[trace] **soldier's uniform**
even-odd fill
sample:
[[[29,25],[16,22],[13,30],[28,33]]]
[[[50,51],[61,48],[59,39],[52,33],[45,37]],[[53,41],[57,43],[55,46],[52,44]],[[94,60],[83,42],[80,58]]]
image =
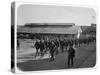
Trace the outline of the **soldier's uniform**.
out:
[[[58,52],[59,42],[57,40],[53,43],[55,43],[56,49],[56,54],[58,54]]]
[[[41,56],[43,56],[43,51],[45,47],[44,44],[44,42],[40,42],[40,48]]]
[[[67,40],[65,42],[66,50],[67,52],[68,45],[68,41]]]
[[[64,41],[60,40],[60,44],[62,53],[64,52]]]
[[[68,65],[69,67],[71,63],[71,65],[75,64],[73,63],[73,59],[75,56],[75,51],[73,47],[71,45],[68,51]]]
[[[48,41],[44,41],[45,49],[45,54],[48,50]]]
[[[37,56],[39,52],[38,51],[40,47],[40,42],[36,41],[36,42],[34,46],[36,49],[36,53],[35,58]]]
[[[54,60],[54,56],[55,48],[55,44],[51,42],[49,46],[51,58],[50,57],[50,61],[53,60]]]

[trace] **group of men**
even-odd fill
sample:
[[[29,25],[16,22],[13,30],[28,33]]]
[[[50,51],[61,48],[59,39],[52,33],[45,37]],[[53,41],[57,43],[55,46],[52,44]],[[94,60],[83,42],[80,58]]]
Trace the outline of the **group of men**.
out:
[[[70,63],[70,61],[73,66],[73,59],[75,56],[75,51],[73,47],[74,44],[75,46],[79,47],[84,44],[85,45],[87,45],[92,42],[96,41],[96,38],[94,37],[87,37],[89,38],[79,39],[73,39],[67,40],[69,39],[65,40],[67,39],[61,39],[49,40],[51,39],[47,40],[42,40],[44,39],[40,40],[36,40],[34,47],[36,48],[36,55],[35,55],[36,57],[39,53],[39,49],[40,51],[40,53],[42,57],[45,53],[49,52],[51,57],[50,60],[50,61],[54,60],[54,55],[60,53],[62,53],[66,51],[68,52],[68,66]]]
[[[43,39],[36,39],[36,41],[34,45],[35,49],[36,47],[36,52],[35,57],[39,56],[37,55],[44,56],[44,54],[48,53],[49,51],[50,57],[50,61],[53,61],[55,57],[54,58],[55,54],[57,54],[62,53],[66,51],[68,54],[68,65],[71,65],[69,64],[73,65],[73,59],[75,56],[75,48],[74,50],[73,46],[79,47],[83,45],[83,46],[88,45],[92,42],[96,42],[96,38],[94,37],[87,37],[89,38],[77,39],[54,39],[50,40],[52,39],[47,40]],[[19,49],[20,42],[19,44],[19,40],[17,40],[17,46]]]
[[[51,59],[49,60],[54,60],[54,52],[58,52],[59,42],[57,41],[53,42],[55,41],[48,41],[41,39],[43,40],[36,40],[34,47],[36,48],[36,53],[35,58],[39,53],[39,49],[40,51],[41,56],[42,56],[49,51],[51,56]]]

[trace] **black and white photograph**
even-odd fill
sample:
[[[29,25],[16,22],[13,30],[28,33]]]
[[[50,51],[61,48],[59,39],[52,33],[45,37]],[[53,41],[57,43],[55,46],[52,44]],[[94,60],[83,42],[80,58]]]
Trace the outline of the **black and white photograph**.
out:
[[[70,6],[50,5],[29,4],[28,4],[26,4],[28,3],[20,5],[17,9],[17,17],[16,34],[15,44],[16,42],[16,63],[15,63],[18,70],[24,72],[34,71],[53,70],[68,69],[87,68],[91,68],[95,67],[96,63],[96,14],[94,9],[89,7],[84,7],[78,6],[80,7]]]

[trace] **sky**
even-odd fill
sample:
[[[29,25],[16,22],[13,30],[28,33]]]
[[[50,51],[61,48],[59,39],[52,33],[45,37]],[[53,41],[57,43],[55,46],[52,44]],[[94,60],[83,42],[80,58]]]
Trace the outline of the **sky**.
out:
[[[20,5],[17,10],[18,10],[17,13],[17,21],[18,25],[25,25],[27,23],[75,23],[75,25],[91,25],[91,23],[96,23],[96,15],[95,11],[91,8],[81,7],[76,7],[66,6],[62,6],[46,5],[35,5],[23,4],[25,5]]]

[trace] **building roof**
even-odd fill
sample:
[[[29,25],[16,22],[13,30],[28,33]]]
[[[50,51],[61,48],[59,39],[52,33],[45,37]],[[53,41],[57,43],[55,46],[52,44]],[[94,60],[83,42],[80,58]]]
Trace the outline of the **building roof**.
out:
[[[74,23],[26,23],[25,26],[31,26],[40,25],[38,26],[43,25],[66,25],[69,26],[67,25],[72,26],[76,24]]]
[[[84,32],[83,30],[83,34],[87,34],[96,33],[96,27],[88,27]]]
[[[77,33],[80,28],[80,26],[73,26],[67,27],[63,25],[62,26],[62,27],[57,26],[59,27],[52,27],[54,26],[50,27],[46,26],[48,27],[41,27],[43,26],[37,27],[18,27],[17,30],[18,33],[42,33],[49,34],[47,33],[54,34],[77,34]]]

